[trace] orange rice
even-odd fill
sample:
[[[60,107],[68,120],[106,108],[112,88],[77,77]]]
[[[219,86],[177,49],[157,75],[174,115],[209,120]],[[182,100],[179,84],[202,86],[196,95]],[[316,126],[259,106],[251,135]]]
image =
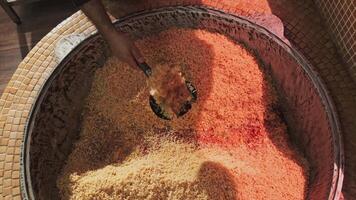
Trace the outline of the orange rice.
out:
[[[244,48],[221,35],[199,30],[172,29],[153,36],[142,39],[137,43],[148,63],[152,67],[165,65],[169,66],[178,64],[184,67],[184,73],[194,84],[198,92],[198,100],[184,117],[171,121],[165,121],[156,117],[149,107],[148,100],[149,91],[144,74],[127,66],[113,58],[109,59],[104,67],[97,70],[83,116],[81,135],[72,152],[57,182],[63,199],[277,199],[304,199],[308,182],[308,164],[298,151],[290,144],[286,127],[276,111],[278,99],[270,80],[253,55]]]

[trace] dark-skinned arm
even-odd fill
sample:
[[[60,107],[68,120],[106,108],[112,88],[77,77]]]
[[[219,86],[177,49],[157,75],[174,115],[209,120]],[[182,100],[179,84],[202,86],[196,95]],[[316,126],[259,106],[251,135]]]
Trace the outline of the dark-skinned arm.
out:
[[[74,3],[79,6],[84,13],[92,22],[95,25],[99,32],[108,43],[113,54],[114,55],[123,61],[136,68],[137,68],[137,62],[140,63],[144,62],[144,59],[140,52],[131,39],[124,33],[116,30],[109,17],[103,5],[100,0],[74,0]]]

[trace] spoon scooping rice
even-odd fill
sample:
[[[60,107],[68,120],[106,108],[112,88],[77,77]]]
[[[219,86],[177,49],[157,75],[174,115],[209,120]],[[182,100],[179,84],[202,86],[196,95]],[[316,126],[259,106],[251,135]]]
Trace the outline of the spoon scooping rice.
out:
[[[150,88],[150,93],[149,102],[152,109],[155,114],[159,117],[163,119],[169,120],[173,119],[174,115],[180,117],[187,113],[191,108],[192,103],[196,102],[197,96],[197,92],[195,88],[191,82],[187,81],[183,75],[181,68],[178,66],[173,65],[167,66],[164,65],[160,66],[153,72],[150,66],[146,63],[138,63],[138,65],[145,74],[149,79],[148,81]]]

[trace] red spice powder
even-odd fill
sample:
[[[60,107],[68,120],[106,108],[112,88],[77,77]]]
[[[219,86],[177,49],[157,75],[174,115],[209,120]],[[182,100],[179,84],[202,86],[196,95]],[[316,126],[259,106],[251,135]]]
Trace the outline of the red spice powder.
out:
[[[157,148],[144,141],[148,132],[158,138],[172,132],[180,141],[197,146],[200,155],[206,153],[204,163],[211,161],[224,165],[224,176],[228,175],[227,182],[234,182],[228,186],[235,199],[288,199],[292,200],[305,198],[308,181],[308,163],[289,142],[286,126],[275,111],[278,99],[267,72],[263,70],[253,55],[243,47],[231,41],[222,35],[199,30],[172,29],[138,41],[138,45],[145,57],[147,62],[154,70],[163,64],[168,66],[178,64],[183,67],[185,77],[194,84],[198,92],[198,100],[184,117],[169,121],[158,119],[148,106],[149,89],[146,84],[144,75],[119,62],[112,59],[101,69],[96,72],[94,82],[87,103],[81,137],[70,156],[58,182],[58,186],[67,199],[71,193],[95,184],[94,192],[102,192],[115,177],[111,172],[133,163],[137,159],[142,163],[146,155],[156,155]],[[213,178],[204,177],[205,175],[214,176],[214,173],[202,165],[196,178],[213,187],[221,184]],[[136,177],[146,177],[140,183],[152,195],[156,190],[149,190],[149,184],[155,184],[145,175],[154,177],[163,176],[163,180],[170,179],[162,174],[153,175],[144,170],[143,174],[132,174]],[[176,157],[173,164],[180,163],[187,164],[187,156],[174,153]],[[143,164],[152,171],[161,171],[149,163]],[[99,177],[104,184],[93,183]],[[116,193],[115,187],[110,187],[111,195]],[[173,186],[169,189],[173,194],[177,186]],[[161,167],[167,162],[157,161]],[[232,199],[224,196],[220,199]],[[172,148],[177,148],[171,143]],[[190,154],[195,154],[193,149]],[[157,195],[163,191],[157,191]]]

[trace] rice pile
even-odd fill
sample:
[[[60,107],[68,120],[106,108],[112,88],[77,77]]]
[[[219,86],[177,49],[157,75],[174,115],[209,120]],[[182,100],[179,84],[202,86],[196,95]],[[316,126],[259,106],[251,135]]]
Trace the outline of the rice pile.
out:
[[[150,108],[148,102],[149,91],[144,74],[113,58],[109,59],[104,67],[96,71],[90,94],[86,101],[80,138],[76,144],[57,182],[62,199],[283,199],[304,199],[308,180],[308,163],[289,142],[286,127],[276,110],[278,99],[268,77],[259,66],[258,61],[245,49],[221,35],[199,30],[172,29],[141,40],[137,43],[148,63],[154,69],[159,66],[183,66],[185,77],[194,84],[198,92],[198,100],[184,117],[169,122],[157,118]]]

